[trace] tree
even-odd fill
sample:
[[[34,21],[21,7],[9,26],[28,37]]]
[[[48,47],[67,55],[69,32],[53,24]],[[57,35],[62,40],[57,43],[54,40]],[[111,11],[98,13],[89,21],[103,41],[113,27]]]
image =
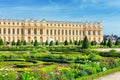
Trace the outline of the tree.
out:
[[[38,44],[37,40],[35,40],[34,45],[34,46],[38,46]]]
[[[92,46],[97,45],[97,42],[96,41],[92,41],[91,44]]]
[[[108,44],[107,43],[106,39],[104,39],[103,44],[104,46]]]
[[[80,46],[81,45],[81,41],[79,40],[78,42],[78,46]]]
[[[72,40],[70,40],[70,44],[72,45]]]
[[[83,41],[82,48],[82,49],[86,49],[90,47],[90,43],[87,38],[87,37],[86,35]]]
[[[49,45],[49,46],[53,46],[54,44],[52,40]]]
[[[2,39],[0,39],[0,45],[4,45],[4,43]]]
[[[120,45],[120,40],[116,40],[115,45]]]
[[[18,39],[16,45],[19,46],[21,45],[21,41],[19,40]]]
[[[55,44],[55,45],[59,45],[58,39]]]
[[[78,43],[75,39],[74,44],[75,45],[79,44]]]
[[[65,46],[68,45],[68,41],[66,39],[64,43]]]
[[[15,41],[13,40],[11,44],[11,45],[15,45]]]
[[[46,40],[45,45],[48,45],[48,40]]]
[[[110,40],[109,38],[107,46],[110,47],[114,46],[113,45],[111,38]]]
[[[34,43],[32,39],[31,44],[33,44]]]
[[[104,41],[103,41],[99,44],[102,45],[104,44]]]
[[[23,43],[23,45],[26,45],[26,40],[24,40]]]

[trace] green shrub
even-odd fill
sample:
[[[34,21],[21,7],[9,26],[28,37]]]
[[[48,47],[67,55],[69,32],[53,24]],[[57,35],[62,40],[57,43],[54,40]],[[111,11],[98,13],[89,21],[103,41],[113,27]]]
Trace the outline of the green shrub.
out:
[[[86,71],[84,71],[84,70],[80,72],[80,76],[87,76],[88,75]]]
[[[90,48],[90,44],[87,38],[87,37],[86,35],[83,41],[82,48],[82,49],[86,49]]]

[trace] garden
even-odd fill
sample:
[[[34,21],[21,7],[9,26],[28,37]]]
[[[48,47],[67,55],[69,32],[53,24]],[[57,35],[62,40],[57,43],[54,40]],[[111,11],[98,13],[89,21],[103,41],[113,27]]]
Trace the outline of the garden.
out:
[[[120,52],[118,52],[114,50],[112,50],[108,52],[102,52],[91,50],[91,48],[96,48],[94,47],[97,46],[96,49],[99,46],[94,44],[96,43],[95,42],[91,42],[91,45],[95,45],[96,46],[94,46],[90,47],[90,44],[87,39],[83,41],[83,43],[79,41],[80,42],[72,42],[68,43],[66,40],[63,44],[58,42],[54,43],[52,42],[48,43],[46,40],[46,43],[42,44],[41,44],[36,41],[31,43],[27,43],[24,41],[22,42],[18,41],[17,43],[13,42],[12,41],[12,45],[8,46],[9,45],[3,45],[3,43],[4,42],[0,41],[0,51],[0,80],[92,80],[101,76],[115,72],[120,70]],[[106,47],[111,47],[111,41],[108,46]]]

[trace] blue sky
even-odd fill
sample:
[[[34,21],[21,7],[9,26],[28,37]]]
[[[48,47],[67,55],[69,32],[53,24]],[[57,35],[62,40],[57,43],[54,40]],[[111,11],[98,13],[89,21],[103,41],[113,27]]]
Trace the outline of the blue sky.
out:
[[[67,21],[82,22],[89,21],[87,22],[92,22],[99,21],[103,23],[104,34],[116,34],[120,36],[119,34],[120,26],[120,0],[0,0],[0,18],[3,19],[24,19],[24,18],[28,19],[32,18],[34,19],[38,19],[42,20],[44,17],[46,20],[55,21]]]

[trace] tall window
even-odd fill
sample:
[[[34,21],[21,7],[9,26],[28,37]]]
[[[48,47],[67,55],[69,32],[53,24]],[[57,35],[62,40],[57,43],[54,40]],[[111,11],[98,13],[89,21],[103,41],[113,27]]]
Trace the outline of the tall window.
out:
[[[28,30],[28,34],[31,34],[31,30],[29,28]]]
[[[83,35],[85,35],[85,31],[83,31]]]
[[[95,31],[93,31],[93,35],[95,35]]]
[[[0,29],[0,35],[1,33],[1,27]]]
[[[76,30],[76,35],[78,35],[78,30]]]
[[[17,29],[17,34],[19,34],[19,29]]]
[[[101,31],[98,31],[98,35],[101,35],[100,32]]]
[[[4,27],[4,34],[6,34],[6,29]]]
[[[74,29],[73,31],[73,36],[74,34]]]
[[[24,35],[24,31],[25,30],[21,29],[21,34]]]
[[[47,28],[47,36],[49,34],[49,30]]]
[[[71,35],[71,30],[69,30],[69,35]]]
[[[37,29],[34,29],[34,34],[37,34]]]
[[[52,30],[51,28],[50,33],[52,36]]]
[[[15,29],[13,29],[13,34],[15,34]]]
[[[10,34],[10,29],[8,29],[8,34]]]
[[[58,35],[60,35],[60,30],[58,30]]]
[[[56,30],[54,30],[54,34],[56,35]]]
[[[88,34],[91,35],[91,31],[89,29]]]
[[[65,32],[66,36],[67,34],[67,29]]]
[[[43,34],[43,29],[40,29],[40,34]]]
[[[64,35],[64,30],[62,30],[62,35]]]
[[[81,30],[79,30],[79,35],[81,35]]]

